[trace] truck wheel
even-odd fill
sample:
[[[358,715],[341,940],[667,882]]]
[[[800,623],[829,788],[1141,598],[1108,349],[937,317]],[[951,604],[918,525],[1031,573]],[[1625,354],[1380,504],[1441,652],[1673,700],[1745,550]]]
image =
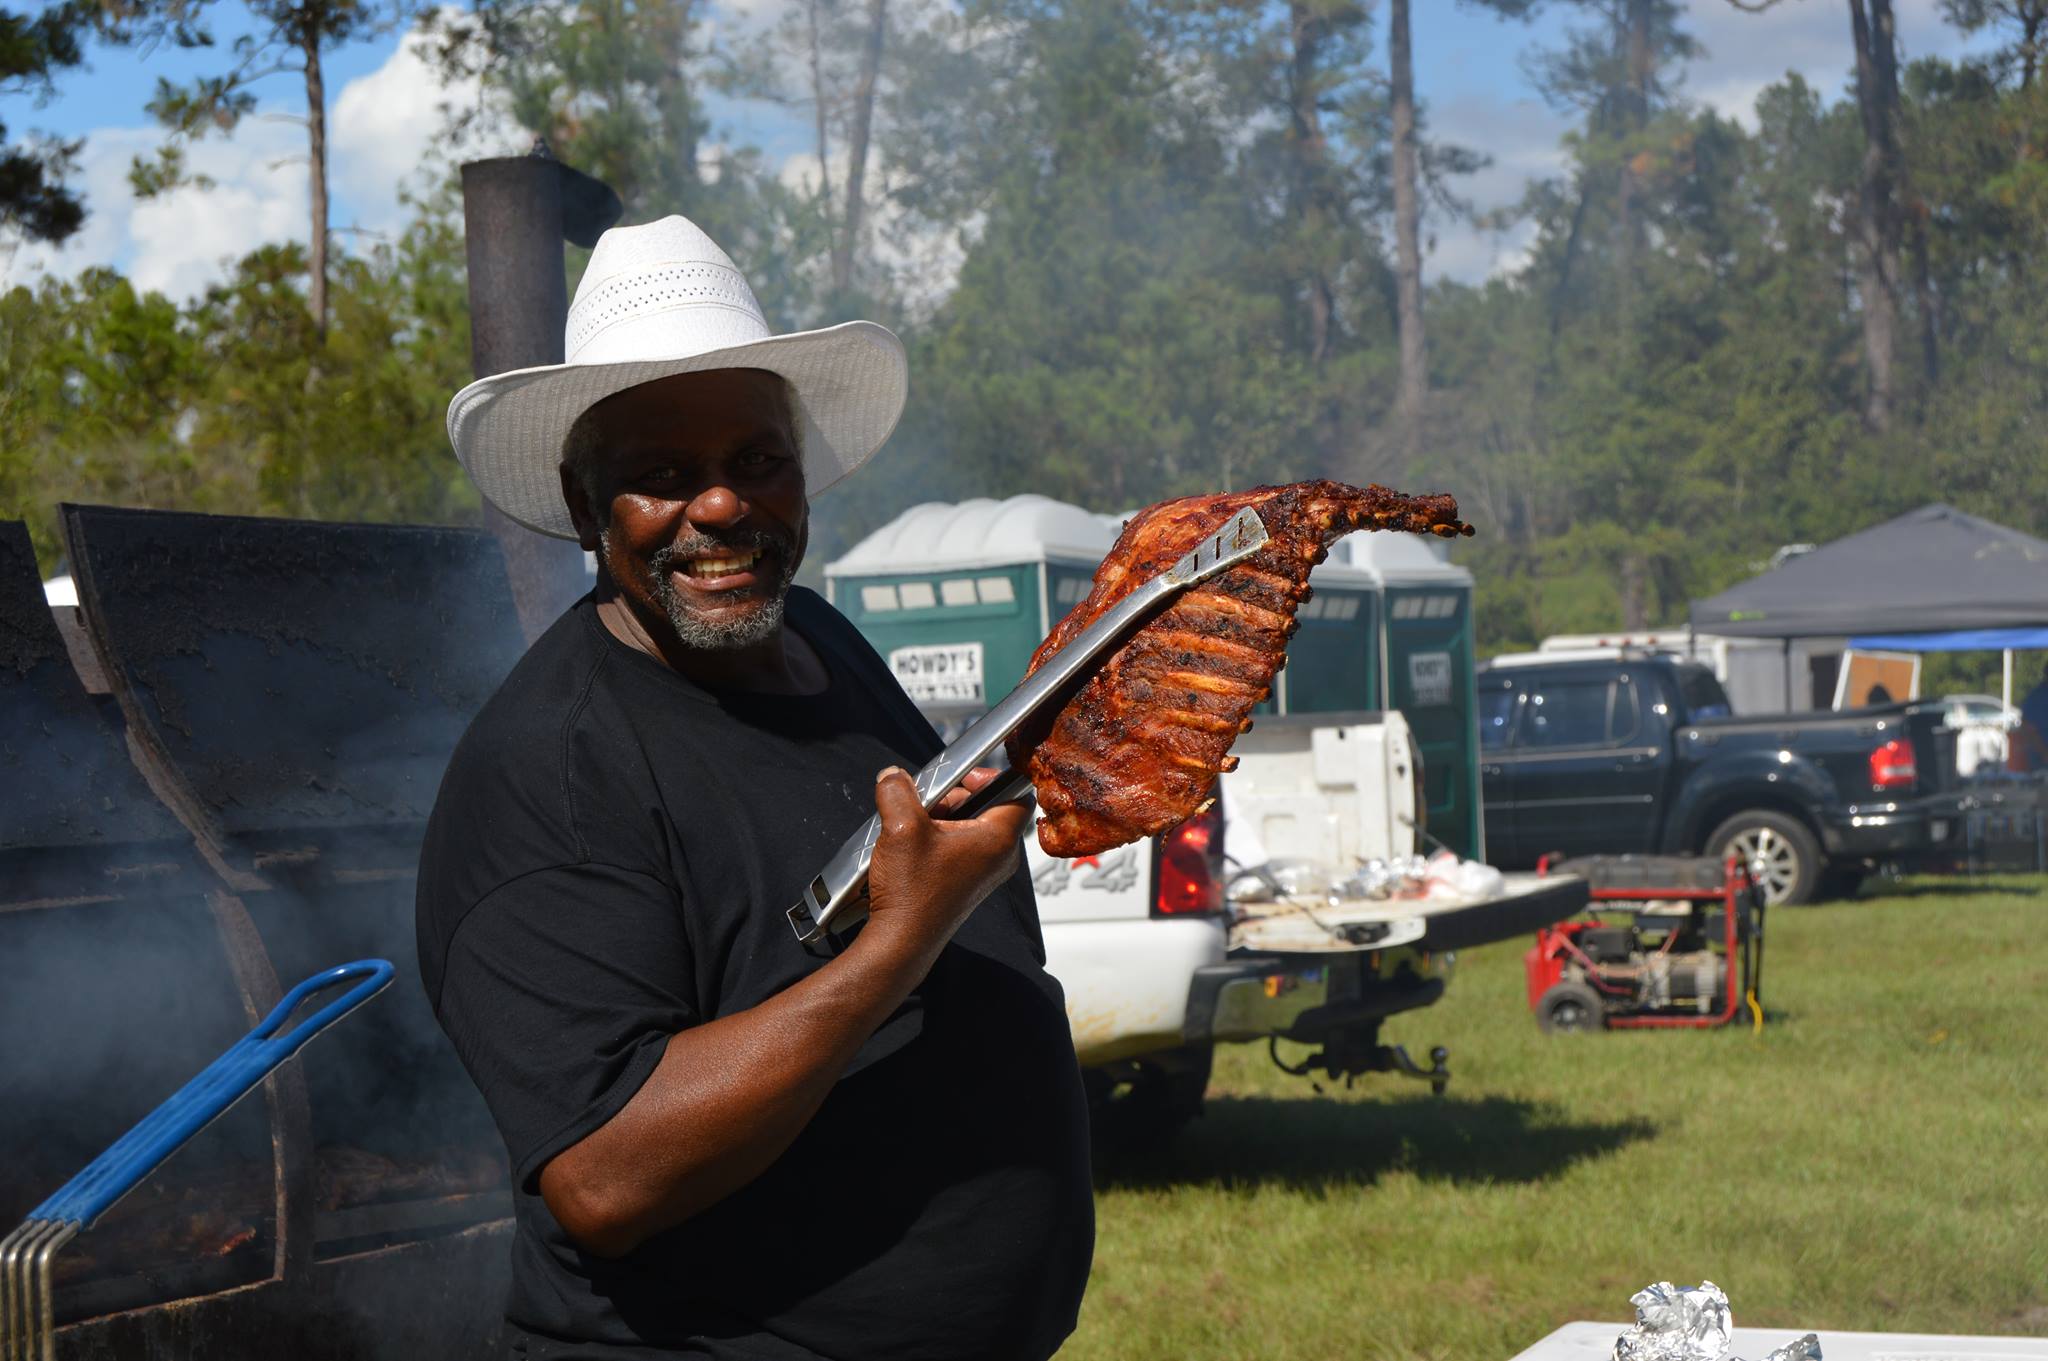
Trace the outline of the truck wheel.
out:
[[[1799,819],[1777,812],[1759,809],[1742,812],[1724,821],[1707,839],[1708,854],[1718,861],[1732,854],[1741,862],[1751,866],[1763,888],[1767,906],[1794,905],[1810,902],[1816,894],[1822,867],[1821,849],[1812,832]]]
[[[1536,1018],[1540,1029],[1546,1034],[1570,1034],[1587,1033],[1605,1028],[1605,1008],[1598,994],[1587,984],[1573,980],[1565,980],[1554,985],[1541,996],[1536,1009]]]

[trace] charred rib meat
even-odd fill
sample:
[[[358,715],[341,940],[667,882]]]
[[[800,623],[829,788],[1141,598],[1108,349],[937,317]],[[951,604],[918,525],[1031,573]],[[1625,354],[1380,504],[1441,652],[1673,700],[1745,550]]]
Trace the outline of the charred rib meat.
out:
[[[1092,589],[1038,647],[1031,671],[1131,590],[1158,575],[1247,505],[1257,510],[1270,538],[1263,550],[1177,598],[1112,654],[1045,728],[1009,739],[1011,765],[1029,772],[1040,804],[1039,843],[1049,855],[1086,856],[1163,831],[1205,807],[1217,775],[1236,764],[1227,753],[1284,662],[1298,607],[1309,595],[1308,576],[1338,537],[1361,528],[1424,532],[1446,537],[1469,534],[1450,495],[1405,496],[1381,487],[1317,481],[1160,503],[1133,517],[1096,573]]]

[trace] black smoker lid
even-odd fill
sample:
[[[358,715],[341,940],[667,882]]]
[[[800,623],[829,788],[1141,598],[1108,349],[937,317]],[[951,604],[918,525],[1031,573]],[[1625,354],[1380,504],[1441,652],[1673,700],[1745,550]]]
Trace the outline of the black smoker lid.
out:
[[[498,546],[483,532],[445,527],[343,524],[66,505],[62,517],[83,608],[130,723],[187,790],[188,812],[217,843],[255,848],[350,829],[415,837],[431,808],[451,748],[524,648]]]
[[[185,832],[150,793],[130,760],[117,726],[102,714],[78,678],[47,602],[30,539],[24,523],[0,520],[0,853],[99,846],[115,847],[170,840],[185,842]]]

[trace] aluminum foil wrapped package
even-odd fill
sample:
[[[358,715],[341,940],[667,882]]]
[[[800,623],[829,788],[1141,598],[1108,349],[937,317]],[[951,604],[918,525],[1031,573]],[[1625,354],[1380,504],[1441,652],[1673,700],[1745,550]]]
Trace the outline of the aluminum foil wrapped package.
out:
[[[1637,1311],[1637,1322],[1617,1339],[1614,1350],[1615,1361],[1721,1361],[1728,1349],[1732,1319],[1726,1294],[1711,1282],[1703,1282],[1697,1287],[1677,1287],[1667,1281],[1649,1285],[1630,1298]]]
[[[1667,1281],[1649,1285],[1630,1299],[1637,1312],[1637,1323],[1615,1339],[1614,1361],[1741,1361],[1728,1354],[1733,1320],[1726,1294],[1708,1280],[1695,1287],[1677,1287]],[[1823,1361],[1818,1336],[1809,1333],[1768,1353],[1761,1361]]]
[[[1353,873],[1331,887],[1330,898],[1333,903],[1349,900],[1379,900],[1389,898],[1401,882],[1399,872],[1384,860],[1375,858],[1366,861]]]

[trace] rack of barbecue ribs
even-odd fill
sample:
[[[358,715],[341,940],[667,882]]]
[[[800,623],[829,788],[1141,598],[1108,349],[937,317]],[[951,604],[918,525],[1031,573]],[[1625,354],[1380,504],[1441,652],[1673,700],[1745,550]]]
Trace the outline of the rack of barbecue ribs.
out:
[[[975,721],[918,772],[914,782],[920,803],[929,811],[1014,734],[1032,724],[1040,714],[1056,712],[1065,694],[1089,680],[1094,664],[1175,596],[1256,555],[1268,539],[1258,513],[1248,507],[1220,521],[1184,554],[1143,583],[1134,585],[1119,600],[1070,637],[1063,649]],[[786,914],[799,939],[807,943],[866,912],[866,881],[882,830],[878,811],[840,848]],[[1020,768],[1012,768],[970,796],[956,814],[970,817],[979,804],[1018,797],[1030,783]]]
[[[1051,718],[1015,732],[1006,743],[1012,767],[1028,773],[1041,809],[1036,831],[1041,847],[1052,857],[1086,856],[1164,831],[1207,807],[1218,775],[1236,765],[1228,752],[1283,664],[1311,572],[1338,538],[1357,530],[1393,530],[1453,537],[1471,534],[1450,494],[1406,496],[1376,485],[1359,488],[1330,481],[1312,481],[1159,503],[1133,516],[1095,575],[1092,589],[1043,641],[1031,660],[1027,676],[1123,597],[1154,578],[1242,510],[1253,509],[1265,526],[1268,541],[1254,554],[1180,594],[1128,638]]]
[[[1056,857],[1088,855],[1165,830],[1205,807],[1217,775],[1233,765],[1227,753],[1282,664],[1310,572],[1337,537],[1361,528],[1467,535],[1450,495],[1407,497],[1376,486],[1362,489],[1323,481],[1163,503],[1134,516],[1097,572],[1092,590],[1040,646],[1025,679],[921,769],[915,780],[919,801],[929,810],[1000,745],[1008,750],[1011,768],[956,809],[958,817],[1034,786],[1042,809],[1039,843]],[[871,815],[803,889],[786,916],[799,939],[807,943],[866,915],[865,885],[882,828]]]

